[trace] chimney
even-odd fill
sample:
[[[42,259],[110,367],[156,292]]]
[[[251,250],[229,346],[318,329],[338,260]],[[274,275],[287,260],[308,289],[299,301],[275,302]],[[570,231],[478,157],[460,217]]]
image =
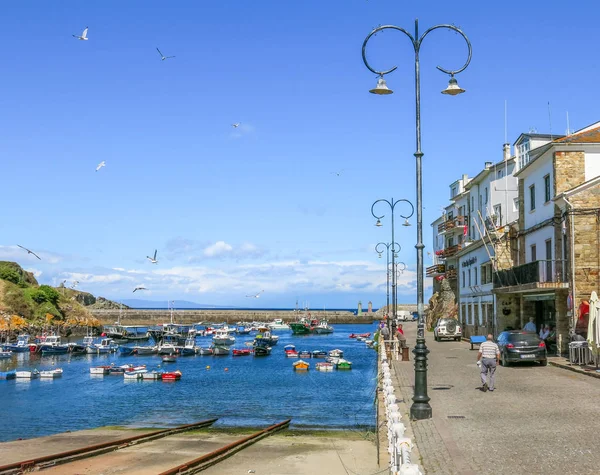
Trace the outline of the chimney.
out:
[[[492,167],[493,163],[494,162],[488,161],[486,161],[485,164],[485,169],[488,169]]]
[[[504,161],[508,161],[510,158],[511,154],[510,145],[509,143],[505,143],[504,145],[503,143],[503,159]]]

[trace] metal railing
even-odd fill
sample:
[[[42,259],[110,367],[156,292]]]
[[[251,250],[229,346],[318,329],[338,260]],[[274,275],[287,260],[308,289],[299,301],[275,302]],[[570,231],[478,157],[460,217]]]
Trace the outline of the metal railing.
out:
[[[442,253],[441,252],[440,257],[445,258],[453,256],[455,254],[461,250],[462,250],[462,246],[461,244],[457,244],[452,246],[451,246],[444,249]]]
[[[391,369],[387,359],[386,342],[382,338],[379,347],[379,355],[381,362],[380,366],[381,370],[380,378],[385,407],[385,414],[387,427],[388,443],[388,452],[390,455],[390,474],[395,475],[423,475],[418,465],[411,462],[411,451],[413,447],[413,443],[411,439],[405,436],[406,427],[401,421],[402,418],[395,394],[395,390],[391,375]]]
[[[532,283],[562,283],[567,282],[566,277],[567,266],[566,261],[562,260],[538,260],[508,269],[499,271],[494,274],[493,282],[495,288],[499,287],[514,286]]]
[[[469,219],[465,216],[456,216],[455,218],[449,219],[438,225],[438,233],[440,233],[451,230],[457,227],[466,225]]]
[[[426,276],[429,277],[433,277],[433,276],[445,273],[447,267],[443,264],[438,264],[426,268]]]

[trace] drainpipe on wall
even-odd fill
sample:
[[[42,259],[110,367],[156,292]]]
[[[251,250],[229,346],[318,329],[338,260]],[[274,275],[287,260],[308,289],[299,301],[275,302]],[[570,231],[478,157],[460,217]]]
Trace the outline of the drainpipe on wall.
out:
[[[571,276],[572,308],[572,322],[571,332],[575,332],[576,320],[577,317],[576,312],[576,298],[575,275],[575,262],[574,239],[574,221],[573,216],[571,213],[569,237],[570,243]],[[569,211],[573,211],[573,205],[569,202],[567,196],[562,196],[565,202]]]

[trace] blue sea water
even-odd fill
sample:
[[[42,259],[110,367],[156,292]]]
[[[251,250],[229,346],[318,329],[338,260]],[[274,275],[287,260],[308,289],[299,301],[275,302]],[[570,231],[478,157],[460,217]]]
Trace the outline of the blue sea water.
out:
[[[18,380],[0,381],[0,418],[2,422],[1,441],[35,437],[108,425],[119,425],[141,427],[179,425],[211,418],[220,418],[214,426],[265,426],[291,417],[291,428],[325,428],[350,429],[375,426],[376,352],[367,348],[365,344],[349,338],[350,333],[375,332],[376,325],[339,324],[332,335],[295,336],[289,331],[278,331],[279,341],[268,357],[199,356],[180,357],[177,363],[162,363],[159,356],[84,355],[71,357],[67,355],[44,357],[22,353],[0,362],[0,371],[35,368],[42,370],[59,367],[64,370],[63,377],[55,380]],[[317,372],[314,364],[323,359],[310,359],[311,369],[306,373],[294,372],[291,365],[297,359],[285,358],[283,346],[294,343],[297,350],[322,350],[343,349],[345,358],[354,364],[351,371]],[[147,364],[147,369],[179,369],[183,373],[181,381],[173,382],[124,380],[122,376],[90,376],[89,366],[124,363]],[[244,335],[236,337],[235,347],[242,347],[254,337]],[[197,339],[199,345],[208,346],[211,340],[207,337]]]

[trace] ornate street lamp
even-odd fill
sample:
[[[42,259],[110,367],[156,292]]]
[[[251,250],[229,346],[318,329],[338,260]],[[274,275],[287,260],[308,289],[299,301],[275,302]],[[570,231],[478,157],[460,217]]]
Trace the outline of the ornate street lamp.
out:
[[[377,257],[381,258],[383,250],[379,251],[379,246],[382,245],[386,247],[386,276],[387,280],[386,289],[386,316],[389,321],[389,313],[390,303],[389,299],[390,279],[389,264],[390,266],[389,254],[390,246],[393,247],[395,246],[391,243],[387,243],[381,242],[375,246],[375,251],[380,255]],[[394,243],[399,249],[400,247],[399,243]]]
[[[416,151],[414,155],[416,159],[417,242],[415,247],[417,251],[417,295],[418,329],[416,346],[413,350],[415,357],[415,385],[413,401],[410,411],[412,419],[426,419],[432,417],[432,410],[427,393],[427,355],[429,351],[426,346],[424,333],[425,325],[423,309],[424,305],[423,272],[422,211],[422,171],[421,130],[420,95],[420,70],[419,55],[422,42],[429,33],[437,29],[448,29],[459,33],[467,43],[468,51],[468,57],[464,65],[456,70],[447,70],[437,65],[437,69],[449,75],[450,79],[447,87],[442,93],[449,95],[456,95],[465,92],[458,84],[454,76],[466,69],[471,60],[472,50],[470,42],[461,29],[453,25],[445,24],[436,25],[428,29],[419,37],[418,20],[415,20],[415,31],[414,36],[403,28],[391,25],[376,27],[364,40],[362,48],[362,55],[365,66],[378,76],[377,87],[369,92],[380,95],[388,95],[393,92],[385,82],[384,76],[396,70],[397,65],[388,70],[379,71],[371,67],[366,58],[366,47],[370,38],[378,32],[388,29],[396,30],[405,34],[411,41],[415,55],[415,94],[416,116]]]

